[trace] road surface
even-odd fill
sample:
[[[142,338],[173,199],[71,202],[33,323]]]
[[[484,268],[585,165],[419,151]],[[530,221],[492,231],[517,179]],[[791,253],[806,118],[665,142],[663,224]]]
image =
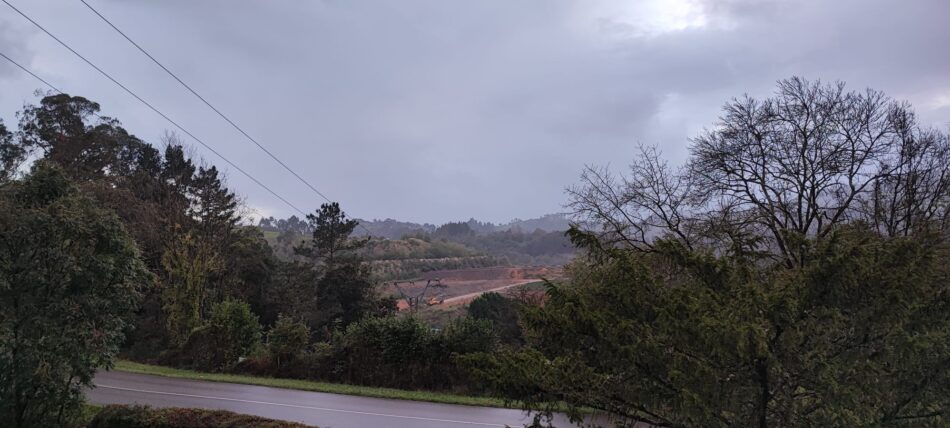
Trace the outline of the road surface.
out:
[[[96,388],[86,392],[87,399],[93,404],[141,404],[157,407],[191,407],[223,410],[332,428],[383,427],[398,428],[459,427],[520,427],[532,419],[520,410],[454,405],[362,397],[235,384],[188,380],[112,371],[98,373],[95,378]],[[564,419],[555,421],[556,427],[571,425]]]

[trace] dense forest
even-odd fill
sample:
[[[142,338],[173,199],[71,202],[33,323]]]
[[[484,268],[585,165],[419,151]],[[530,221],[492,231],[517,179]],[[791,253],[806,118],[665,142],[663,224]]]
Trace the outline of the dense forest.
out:
[[[474,232],[478,234],[486,234],[496,232],[533,232],[539,229],[544,232],[564,232],[570,227],[570,215],[565,213],[559,214],[549,214],[536,218],[524,220],[516,219],[504,224],[496,224],[489,222],[481,222],[473,218],[466,221],[457,223],[464,223]],[[407,235],[431,234],[441,227],[433,224],[398,221],[393,219],[377,220],[368,220],[356,219],[362,226],[354,232],[354,236],[371,236],[389,239],[399,239]],[[267,231],[281,232],[289,230],[301,233],[307,232],[307,223],[294,216],[284,219],[277,219],[272,216],[259,219],[258,226]]]
[[[408,279],[427,271],[436,270],[514,265],[563,265],[574,257],[575,251],[566,234],[567,228],[565,215],[552,214],[535,219],[519,220],[500,226],[471,219],[465,222],[451,222],[436,226],[387,220],[370,222],[361,236],[359,228],[352,234],[368,240],[359,251],[362,258],[371,262],[374,278],[378,280]],[[277,256],[285,261],[296,257],[293,249],[312,233],[309,224],[292,215],[288,219],[263,218],[257,223]],[[521,226],[537,226],[528,233]],[[375,235],[365,236],[366,230],[370,231]]]
[[[0,416],[16,427],[62,425],[81,410],[82,391],[98,368],[110,367],[118,357],[179,367],[399,388],[493,395],[538,413],[535,425],[544,425],[555,411],[577,419],[594,410],[618,426],[945,426],[950,405],[950,148],[948,133],[918,123],[910,106],[877,92],[795,78],[781,81],[771,98],[737,98],[725,105],[719,122],[690,142],[690,155],[682,167],[672,167],[656,149],[644,148],[624,175],[591,166],[568,192],[572,223],[565,236],[558,216],[500,226],[470,221],[433,226],[384,221],[375,223],[388,237],[357,235],[358,222],[330,202],[303,218],[263,219],[255,227],[244,224],[239,201],[216,167],[190,156],[173,134],[154,146],[127,132],[115,118],[101,117],[96,102],[64,94],[47,96],[20,111],[15,131],[0,124]],[[379,275],[396,278],[435,268],[432,260],[493,264],[569,262],[564,281],[546,282],[544,294],[483,294],[441,330],[432,328],[411,312],[397,314],[394,298],[379,293]]]

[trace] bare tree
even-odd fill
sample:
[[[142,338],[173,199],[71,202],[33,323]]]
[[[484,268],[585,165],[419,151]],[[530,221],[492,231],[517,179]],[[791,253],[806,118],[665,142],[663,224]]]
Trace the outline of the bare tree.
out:
[[[640,147],[640,158],[633,160],[628,175],[614,175],[608,169],[588,166],[581,175],[582,184],[567,189],[571,199],[568,205],[574,212],[576,220],[599,227],[605,242],[625,245],[643,251],[651,251],[653,238],[669,233],[690,247],[697,238],[697,224],[694,220],[696,203],[693,199],[691,176],[683,171],[675,171],[663,160],[655,147]]]
[[[878,230],[888,236],[907,236],[925,229],[947,230],[950,225],[950,204],[947,199],[950,194],[950,135],[931,129],[919,129],[912,127],[904,127],[898,169],[891,175],[878,181],[868,196],[859,207],[862,216]],[[912,122],[914,117],[909,115],[905,120]]]
[[[672,237],[690,247],[709,246],[735,251],[756,251],[771,255],[790,267],[804,265],[808,260],[807,239],[823,239],[839,225],[857,220],[867,221],[888,235],[904,235],[922,227],[947,227],[949,151],[946,134],[918,127],[908,104],[897,102],[876,91],[848,92],[843,83],[825,84],[794,78],[780,81],[775,96],[761,101],[747,96],[727,103],[717,126],[692,140],[690,159],[685,168],[673,171],[654,149],[641,149],[641,158],[634,160],[628,176],[614,176],[606,170],[588,167],[581,176],[582,184],[567,190],[577,219],[597,227],[607,242],[649,252],[656,237]]]

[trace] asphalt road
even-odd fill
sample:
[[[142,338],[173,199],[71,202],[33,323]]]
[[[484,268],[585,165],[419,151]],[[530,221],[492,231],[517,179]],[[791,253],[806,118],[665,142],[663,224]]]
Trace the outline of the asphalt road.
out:
[[[119,372],[100,372],[95,379],[96,388],[86,392],[88,400],[95,404],[143,404],[155,407],[190,407],[226,410],[332,428],[366,427],[409,428],[448,427],[518,427],[530,422],[531,418],[520,410],[453,405],[363,397],[224,383],[197,381]],[[555,421],[556,426],[571,426],[565,419]]]

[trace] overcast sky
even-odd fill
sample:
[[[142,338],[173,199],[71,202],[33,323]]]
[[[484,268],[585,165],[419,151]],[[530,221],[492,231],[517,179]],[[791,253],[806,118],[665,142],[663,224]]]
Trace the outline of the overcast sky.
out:
[[[778,79],[799,75],[812,79],[847,81],[852,88],[872,87],[914,104],[922,122],[946,128],[950,120],[950,0],[691,1],[687,0],[623,1],[300,1],[86,0],[323,192],[340,203],[351,216],[439,223],[470,218],[498,222],[562,211],[565,187],[575,183],[584,164],[624,166],[640,144],[658,145],[673,162],[683,160],[691,136],[714,123],[724,102],[743,93],[767,97]],[[181,87],[76,0],[8,0],[211,145],[305,210],[317,208],[319,199]],[[138,137],[156,144],[168,125],[12,11],[0,3],[0,51],[20,61],[64,91],[94,100]],[[37,102],[32,92],[41,85],[0,59],[0,115],[8,125],[16,124],[14,113],[26,103]],[[261,215],[287,216],[294,211],[227,166],[231,186]],[[224,163],[198,146],[197,153],[216,165]]]

